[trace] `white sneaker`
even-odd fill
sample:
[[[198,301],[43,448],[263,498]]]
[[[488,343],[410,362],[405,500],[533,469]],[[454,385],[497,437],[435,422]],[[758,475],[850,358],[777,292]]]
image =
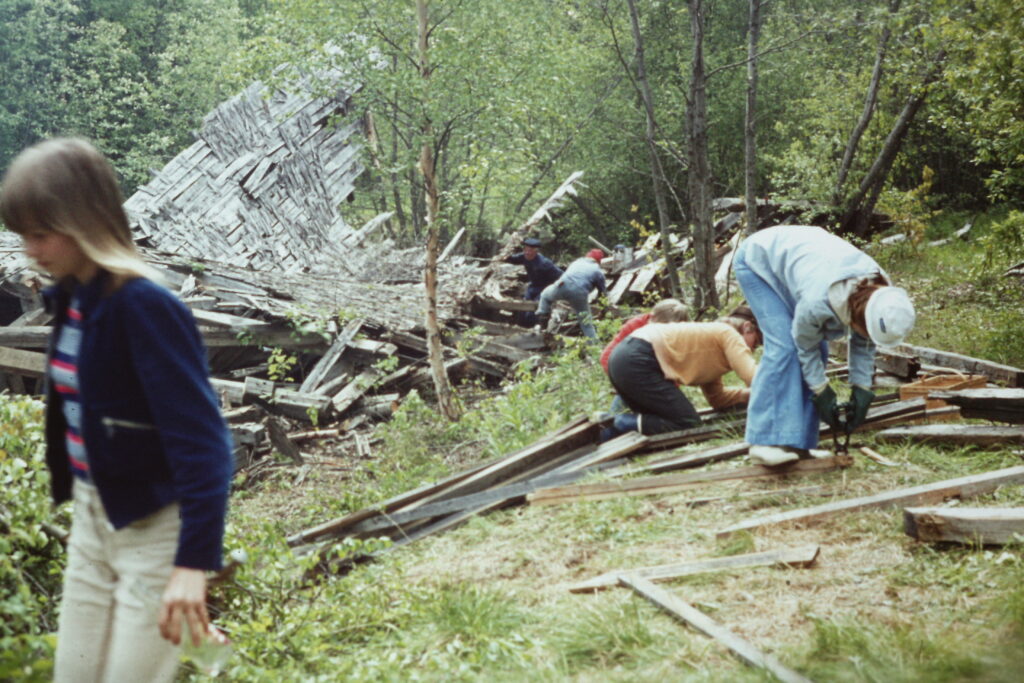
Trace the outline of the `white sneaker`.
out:
[[[757,465],[776,466],[795,461],[799,459],[799,455],[793,451],[787,450],[781,447],[760,445],[754,445],[749,448],[749,458],[752,463]]]
[[[810,458],[827,458],[833,456],[833,452],[829,450],[825,449],[808,449],[807,452]]]

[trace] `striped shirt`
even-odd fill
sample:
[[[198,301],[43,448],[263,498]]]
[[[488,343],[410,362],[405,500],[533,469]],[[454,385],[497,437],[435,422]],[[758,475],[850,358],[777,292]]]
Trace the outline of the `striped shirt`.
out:
[[[72,472],[76,477],[85,481],[90,481],[88,458],[81,433],[82,419],[77,366],[82,334],[82,320],[77,293],[72,299],[68,307],[66,319],[59,336],[49,367],[50,377],[55,391],[61,395],[64,415],[67,426],[65,438]]]

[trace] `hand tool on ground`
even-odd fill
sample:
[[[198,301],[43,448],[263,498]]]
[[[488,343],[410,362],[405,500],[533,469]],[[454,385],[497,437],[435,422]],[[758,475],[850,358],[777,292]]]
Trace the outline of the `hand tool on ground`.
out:
[[[834,443],[834,451],[836,455],[848,455],[851,433],[846,427],[850,416],[853,410],[853,406],[851,402],[845,402],[837,405],[837,413],[839,417],[839,422],[836,428],[831,429]]]

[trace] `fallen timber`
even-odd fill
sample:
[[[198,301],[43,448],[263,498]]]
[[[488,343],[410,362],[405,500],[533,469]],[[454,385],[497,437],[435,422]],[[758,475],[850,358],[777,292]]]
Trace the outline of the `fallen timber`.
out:
[[[1024,542],[1024,508],[968,508],[964,507],[948,508],[920,508],[905,508],[903,512],[904,530],[907,535],[923,542],[949,542],[973,545],[999,545]]]
[[[965,418],[977,418],[1012,423],[1024,423],[1024,389],[1000,388],[982,388],[980,389],[964,389],[953,391],[932,392],[931,397],[960,407],[961,415]]]
[[[889,428],[879,433],[876,438],[881,441],[891,443],[899,443],[905,441],[917,443],[943,443],[959,445],[991,446],[1024,444],[1024,426],[956,425],[921,425]]]
[[[991,492],[1002,485],[1024,483],[1024,466],[1018,466],[975,475],[946,480],[904,489],[899,489],[878,494],[825,504],[809,508],[786,511],[752,519],[727,527],[717,532],[718,537],[725,537],[737,532],[750,531],[769,526],[790,522],[814,522],[851,511],[902,505],[934,504],[953,497],[965,498]]]
[[[832,471],[850,466],[853,459],[849,456],[833,456],[792,462],[781,466],[771,467],[759,465],[741,468],[733,468],[672,475],[665,475],[626,480],[577,485],[553,485],[536,490],[526,497],[530,505],[551,505],[594,500],[601,500],[626,496],[666,494],[689,490],[704,483],[748,479],[772,479],[801,474]]]
[[[906,344],[902,344],[890,350],[877,350],[875,357],[876,369],[896,375],[904,379],[912,379],[917,376],[918,371],[928,366],[938,366],[950,371],[987,376],[991,381],[1003,384],[1010,388],[1024,388],[1024,369],[964,355],[931,348]],[[830,342],[830,352],[842,358],[846,358],[847,346],[844,340]]]
[[[618,585],[619,576],[626,574],[652,581],[663,581],[697,574],[760,566],[778,566],[794,568],[808,568],[814,565],[820,553],[820,547],[814,543],[803,546],[714,558],[699,559],[686,562],[634,568],[612,571],[569,586],[568,591],[574,593],[594,592]]]
[[[629,587],[673,616],[717,641],[732,651],[749,665],[767,670],[777,678],[785,683],[812,683],[807,678],[781,664],[776,658],[762,652],[752,645],[675,595],[661,588],[644,578],[623,574],[618,579],[623,586]]]

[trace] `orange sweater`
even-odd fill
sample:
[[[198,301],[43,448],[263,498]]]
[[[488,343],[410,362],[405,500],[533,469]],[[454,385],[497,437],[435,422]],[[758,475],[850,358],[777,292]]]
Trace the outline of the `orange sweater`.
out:
[[[645,340],[651,343],[660,366],[667,379],[691,386],[699,386],[712,408],[723,409],[749,400],[749,389],[725,389],[721,377],[732,369],[749,388],[757,366],[741,335],[730,325],[723,323],[704,323],[682,322],[677,323],[651,323],[633,332],[631,336]]]

